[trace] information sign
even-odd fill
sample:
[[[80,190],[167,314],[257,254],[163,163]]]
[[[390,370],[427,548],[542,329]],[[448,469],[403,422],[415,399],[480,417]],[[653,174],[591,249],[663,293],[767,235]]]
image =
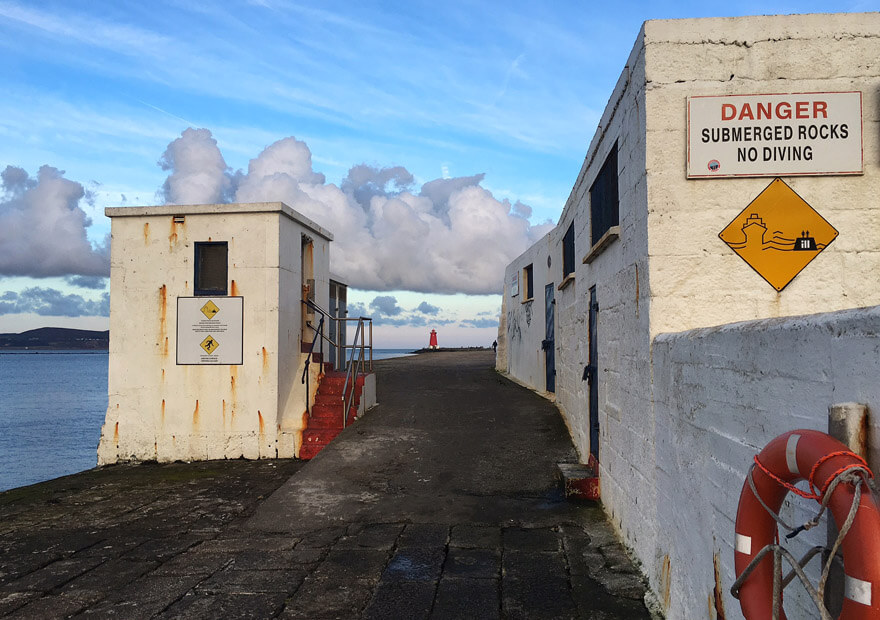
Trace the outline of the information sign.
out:
[[[862,123],[862,92],[837,92],[748,95],[694,96],[688,98],[688,137],[687,178],[717,178],[749,176],[830,175],[863,174]]]
[[[177,365],[241,365],[243,361],[243,297],[222,297],[178,297],[177,311]]]

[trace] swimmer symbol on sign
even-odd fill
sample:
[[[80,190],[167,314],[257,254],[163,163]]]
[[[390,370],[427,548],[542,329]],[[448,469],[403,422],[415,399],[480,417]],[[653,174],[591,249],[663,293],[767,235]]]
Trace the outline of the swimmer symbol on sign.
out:
[[[820,253],[837,237],[838,231],[788,186],[785,182],[777,178],[754,199],[718,236],[775,289],[781,291]]]
[[[209,335],[202,341],[200,345],[209,355],[214,353],[219,346],[219,344],[213,337]]]
[[[219,307],[212,301],[210,300],[199,310],[209,319],[213,319],[219,311]]]

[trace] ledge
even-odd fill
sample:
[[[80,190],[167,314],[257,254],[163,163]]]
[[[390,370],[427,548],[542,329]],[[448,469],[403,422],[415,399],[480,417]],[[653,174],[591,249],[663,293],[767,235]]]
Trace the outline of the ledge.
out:
[[[572,272],[561,281],[556,290],[562,290],[568,286],[572,282],[575,280],[575,274],[576,273]]]
[[[591,248],[587,254],[583,257],[582,262],[584,264],[589,264],[600,254],[614,241],[620,237],[620,225],[610,227],[603,235]]]

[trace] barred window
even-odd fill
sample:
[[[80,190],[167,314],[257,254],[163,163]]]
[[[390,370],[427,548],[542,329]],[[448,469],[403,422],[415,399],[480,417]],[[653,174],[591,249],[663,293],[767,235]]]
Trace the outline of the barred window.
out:
[[[591,237],[591,244],[595,245],[610,228],[619,224],[619,206],[617,154],[618,146],[616,141],[590,189]]]
[[[227,295],[228,255],[228,242],[196,242],[194,246],[195,250],[195,265],[194,292],[196,296],[221,295]]]
[[[571,222],[563,238],[562,246],[563,246],[562,262],[563,266],[563,278],[567,277],[575,271],[575,253],[574,230],[574,222]]]
[[[525,293],[522,301],[528,301],[533,299],[533,264],[528,264],[523,270],[523,282]]]

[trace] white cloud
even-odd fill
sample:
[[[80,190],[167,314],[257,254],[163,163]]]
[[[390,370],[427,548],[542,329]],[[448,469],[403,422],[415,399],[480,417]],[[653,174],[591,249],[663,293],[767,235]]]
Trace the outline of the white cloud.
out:
[[[35,179],[30,177],[24,169],[8,165],[0,175],[3,195],[0,199],[0,274],[42,277],[64,275],[105,276],[109,275],[109,235],[97,246],[88,241],[87,230],[92,222],[80,206],[80,201],[87,197],[82,184],[64,178],[63,172],[49,166],[41,166]]]
[[[169,144],[162,156],[159,163],[163,170],[173,170],[162,187],[162,194],[166,203],[183,205],[190,204],[210,204],[227,202],[232,183],[225,160],[209,130],[188,128],[176,139]]]
[[[358,288],[379,291],[404,290],[427,292],[480,294],[501,292],[504,266],[547,232],[550,224],[533,226],[528,220],[529,206],[497,199],[481,185],[483,175],[431,180],[416,188],[413,175],[402,166],[382,168],[361,164],[352,167],[340,186],[326,183],[324,176],[313,170],[311,153],[305,142],[290,137],[271,144],[249,163],[247,172],[230,172],[215,139],[207,129],[188,129],[168,146],[162,159],[163,168],[171,171],[162,188],[166,201],[178,204],[226,201],[249,202],[282,201],[332,232],[335,237],[331,252],[331,269]]]

